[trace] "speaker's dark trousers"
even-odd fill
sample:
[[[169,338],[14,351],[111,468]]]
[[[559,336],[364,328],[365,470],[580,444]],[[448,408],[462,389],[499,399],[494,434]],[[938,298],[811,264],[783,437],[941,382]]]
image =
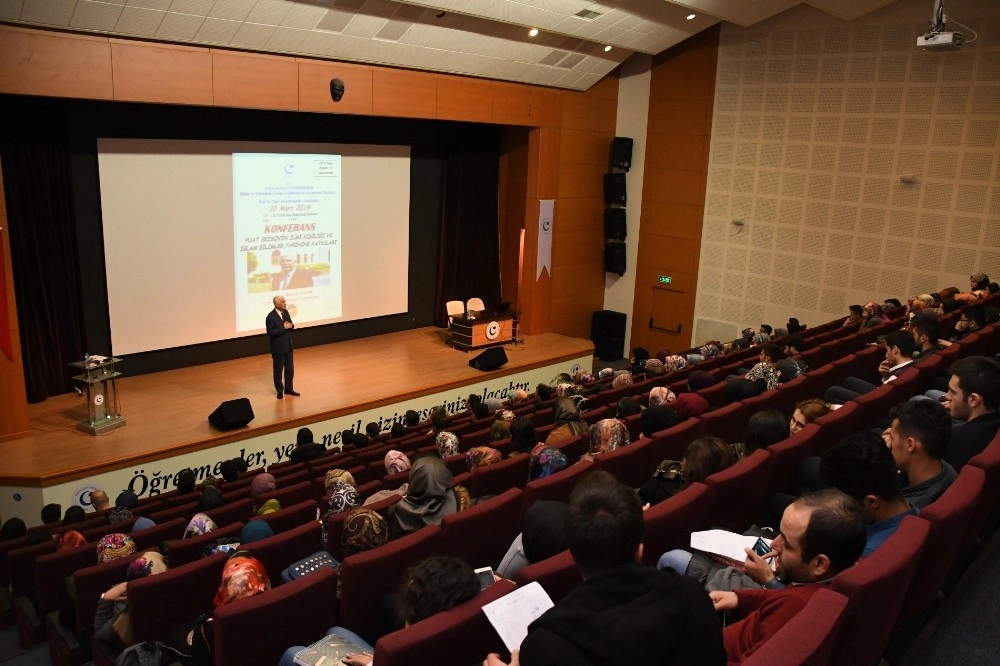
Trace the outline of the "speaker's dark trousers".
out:
[[[294,371],[293,358],[293,350],[289,350],[287,354],[272,354],[274,384],[276,391],[283,392],[294,391],[293,382]]]

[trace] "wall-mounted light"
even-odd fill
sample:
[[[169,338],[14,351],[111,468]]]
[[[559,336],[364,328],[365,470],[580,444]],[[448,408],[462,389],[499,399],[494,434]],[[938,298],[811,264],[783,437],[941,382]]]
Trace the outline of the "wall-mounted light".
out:
[[[604,48],[604,52],[609,52],[612,50],[612,46],[610,45],[606,45]]]
[[[687,15],[686,19],[689,20],[694,20],[692,19],[696,18],[696,14],[692,13],[692,14]]]
[[[537,36],[539,32],[537,28],[533,28],[529,30],[529,36],[533,37]]]

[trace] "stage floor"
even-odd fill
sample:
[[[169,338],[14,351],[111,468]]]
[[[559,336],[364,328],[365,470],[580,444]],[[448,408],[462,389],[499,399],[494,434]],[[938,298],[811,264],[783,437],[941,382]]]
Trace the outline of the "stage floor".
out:
[[[447,330],[431,327],[295,350],[295,388],[303,395],[277,400],[273,388],[271,362],[269,354],[133,377],[128,377],[128,358],[119,366],[124,375],[117,384],[125,427],[97,437],[76,430],[76,423],[87,416],[86,399],[69,393],[28,407],[32,436],[0,444],[0,485],[44,487],[83,477],[90,473],[201,450],[262,434],[297,427],[474,383],[478,379],[502,376],[593,354],[593,342],[551,333],[527,336],[523,345],[506,345],[508,364],[497,371],[483,372],[469,367],[468,360],[479,352],[464,353],[447,345]],[[207,418],[224,400],[249,397],[255,416],[248,428],[222,433],[210,427]]]

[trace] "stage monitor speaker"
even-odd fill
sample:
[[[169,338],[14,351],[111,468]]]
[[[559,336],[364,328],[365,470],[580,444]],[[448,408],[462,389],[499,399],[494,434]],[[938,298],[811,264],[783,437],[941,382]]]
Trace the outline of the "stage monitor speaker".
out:
[[[607,208],[604,213],[605,238],[622,241],[625,240],[627,233],[625,208]]]
[[[469,361],[469,365],[474,368],[485,371],[495,370],[507,364],[508,359],[504,350],[502,347],[493,347],[484,351],[480,354]]]
[[[630,170],[633,148],[633,139],[625,137],[615,137],[612,143],[611,166],[626,171]]]
[[[626,191],[626,177],[624,173],[610,173],[604,175],[604,192],[605,202],[609,204],[616,204],[624,206],[627,200]]]
[[[626,265],[625,244],[621,242],[607,242],[605,245],[605,266],[606,272],[615,273],[622,277],[626,270]]]
[[[219,430],[228,430],[245,427],[255,417],[249,399],[244,397],[237,399],[225,401],[208,417],[210,424]]]
[[[626,323],[626,317],[625,313],[607,310],[594,312],[592,319],[592,340],[595,346],[595,356],[602,360],[609,361],[616,361],[623,358]]]

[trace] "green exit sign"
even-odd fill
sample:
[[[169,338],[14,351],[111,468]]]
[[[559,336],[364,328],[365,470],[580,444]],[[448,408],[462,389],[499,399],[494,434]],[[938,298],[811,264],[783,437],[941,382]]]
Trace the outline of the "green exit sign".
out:
[[[660,275],[658,278],[659,283],[666,284],[671,284],[672,282],[672,278],[673,277],[669,276]]]

